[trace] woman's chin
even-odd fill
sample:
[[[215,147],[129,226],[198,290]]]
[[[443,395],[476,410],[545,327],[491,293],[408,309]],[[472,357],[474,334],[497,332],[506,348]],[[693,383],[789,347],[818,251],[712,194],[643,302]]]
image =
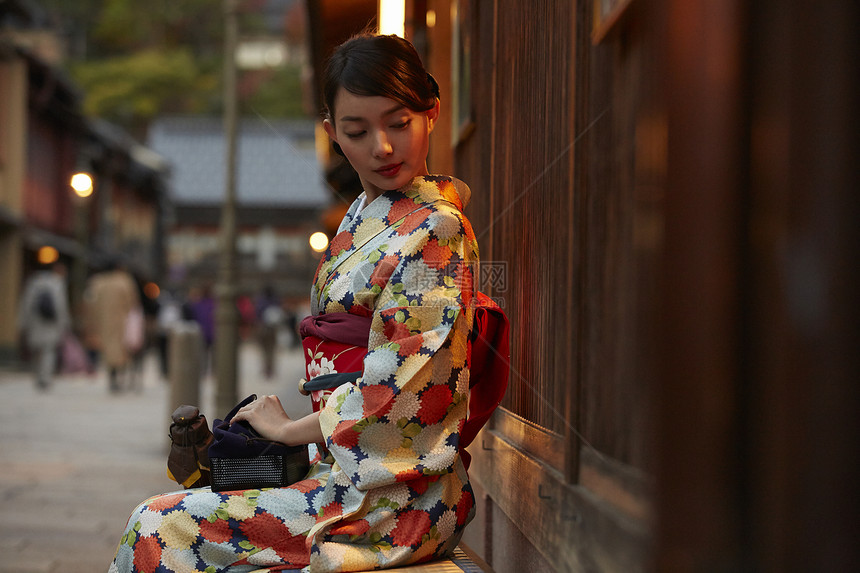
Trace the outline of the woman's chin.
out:
[[[402,173],[395,177],[379,177],[374,183],[375,186],[383,192],[400,189],[410,183],[417,175],[415,174],[406,174]]]

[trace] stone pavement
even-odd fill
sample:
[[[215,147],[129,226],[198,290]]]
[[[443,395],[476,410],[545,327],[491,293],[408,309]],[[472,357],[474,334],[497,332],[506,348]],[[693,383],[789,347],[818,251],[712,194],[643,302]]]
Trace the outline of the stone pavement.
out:
[[[107,571],[129,514],[139,502],[153,495],[180,488],[166,477],[169,415],[175,405],[168,405],[169,385],[159,377],[155,354],[146,356],[142,388],[138,391],[110,395],[104,372],[91,376],[79,375],[59,377],[49,392],[38,392],[28,373],[0,371],[0,553],[0,573],[99,573]],[[275,380],[263,380],[260,355],[255,345],[246,342],[240,350],[239,400],[250,393],[279,395],[289,414],[297,417],[310,412],[310,399],[297,393],[296,382],[304,374],[301,349],[279,351]],[[201,386],[201,409],[210,423],[227,412],[213,412],[214,380],[207,378]]]

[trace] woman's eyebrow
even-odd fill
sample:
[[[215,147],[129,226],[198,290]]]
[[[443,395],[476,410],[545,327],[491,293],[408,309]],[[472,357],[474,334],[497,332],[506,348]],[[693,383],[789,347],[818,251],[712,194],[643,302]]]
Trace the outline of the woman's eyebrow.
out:
[[[405,106],[401,104],[396,104],[396,105],[382,113],[381,116],[385,117],[405,109]],[[364,117],[358,116],[344,116],[340,118],[340,121],[345,122],[358,122],[367,121]]]

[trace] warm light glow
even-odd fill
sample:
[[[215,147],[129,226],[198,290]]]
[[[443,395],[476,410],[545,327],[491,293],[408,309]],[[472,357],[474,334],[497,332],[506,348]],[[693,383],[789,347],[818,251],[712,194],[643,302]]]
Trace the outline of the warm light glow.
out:
[[[71,186],[77,195],[81,197],[89,197],[93,192],[93,181],[91,175],[81,172],[73,175],[71,179]]]
[[[37,259],[40,264],[52,264],[58,260],[59,256],[57,249],[51,246],[41,246],[37,252]]]
[[[150,299],[157,299],[160,294],[160,289],[156,283],[152,282],[149,282],[144,285],[143,290],[144,294]]]
[[[314,251],[319,252],[324,252],[328,245],[328,238],[325,233],[321,232],[315,232],[310,236],[309,241],[311,247]]]
[[[379,33],[383,35],[393,34],[401,37],[405,37],[405,0],[379,0]]]
[[[436,14],[435,10],[428,10],[426,14],[426,27],[431,28],[435,27],[436,21]]]

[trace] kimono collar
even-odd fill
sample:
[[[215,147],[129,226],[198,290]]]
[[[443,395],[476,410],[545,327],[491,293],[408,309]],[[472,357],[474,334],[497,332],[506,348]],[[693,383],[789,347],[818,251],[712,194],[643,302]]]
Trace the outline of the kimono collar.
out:
[[[358,212],[364,193],[351,205],[337,232],[346,230],[363,220],[372,218],[385,220],[388,225],[392,224],[401,218],[401,211],[405,202],[400,201],[405,198],[411,199],[416,209],[424,205],[440,201],[444,201],[450,203],[462,212],[470,200],[470,189],[465,183],[453,177],[438,175],[428,175],[414,178],[410,183],[399,189],[385,192]]]
[[[369,241],[387,228],[415,212],[435,203],[446,202],[461,211],[469,201],[470,191],[466,184],[452,177],[433,175],[415,177],[410,183],[400,189],[387,191],[358,212],[362,197],[353,202],[339,227],[338,232],[332,240],[318,268],[314,281],[319,293],[336,268]]]
[[[410,184],[399,190],[403,194],[413,198],[416,203],[420,200],[425,203],[430,203],[441,200],[449,202],[462,212],[470,200],[470,189],[465,183],[453,177],[438,175],[428,175],[414,178]]]

